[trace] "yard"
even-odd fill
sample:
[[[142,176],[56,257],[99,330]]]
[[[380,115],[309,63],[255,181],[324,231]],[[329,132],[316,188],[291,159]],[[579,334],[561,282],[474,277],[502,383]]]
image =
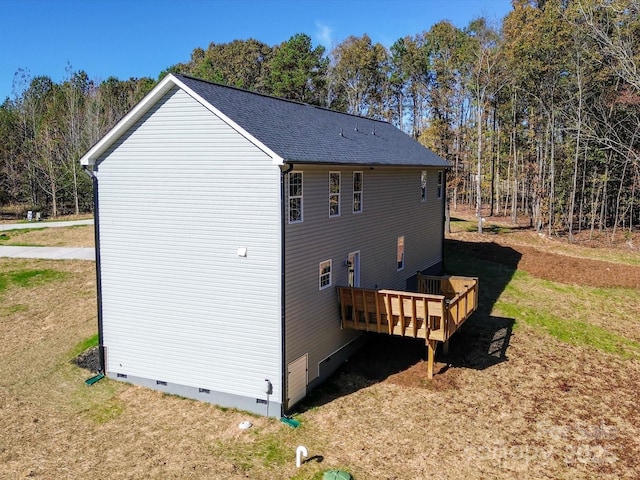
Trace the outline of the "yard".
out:
[[[640,401],[640,253],[630,245],[593,248],[585,244],[573,245],[518,229],[490,225],[482,239],[469,230],[473,222],[455,221],[446,245],[449,272],[480,277],[480,309],[452,339],[448,356],[439,353],[436,377],[426,381],[425,342],[371,335],[366,347],[328,383],[305,400],[294,417],[302,424],[295,430],[284,423],[119,383],[105,379],[88,388],[83,382],[93,374],[74,365],[72,360],[96,340],[95,275],[93,262],[0,259],[0,478],[94,478],[321,479],[324,471],[340,467],[359,479],[446,479],[637,478],[640,474]],[[87,246],[92,226],[7,233],[0,244]],[[307,446],[310,459],[297,470],[294,463],[297,445]],[[238,423],[250,419],[253,428],[240,431]]]

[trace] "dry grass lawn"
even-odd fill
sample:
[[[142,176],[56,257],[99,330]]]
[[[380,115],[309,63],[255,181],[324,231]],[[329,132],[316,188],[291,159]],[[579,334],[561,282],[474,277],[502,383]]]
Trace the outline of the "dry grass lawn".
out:
[[[0,245],[33,246],[68,247],[76,247],[78,248],[94,246],[94,229],[93,225],[80,225],[82,226],[47,228],[27,229],[0,231]]]
[[[439,355],[441,371],[431,382],[425,379],[424,346],[419,342],[372,337],[369,344],[335,378],[305,401],[295,416],[302,424],[296,430],[274,419],[261,418],[108,380],[87,387],[83,381],[92,375],[71,363],[81,343],[96,332],[94,263],[88,262],[0,259],[0,478],[62,479],[91,478],[321,479],[324,471],[340,467],[359,479],[601,479],[634,479],[640,477],[640,326],[640,297],[636,289],[621,286],[581,287],[578,280],[566,284],[475,255],[461,256],[459,248],[473,248],[476,235],[459,232],[451,236],[461,244],[450,252],[460,260],[451,267],[481,274],[481,308],[452,342],[449,356]],[[313,458],[299,469],[295,469],[295,447],[304,444]],[[640,269],[623,254],[608,250],[603,257]],[[519,235],[517,245],[509,247],[509,235],[498,234],[501,246],[517,252],[527,235]],[[42,231],[42,244],[57,242],[61,231]],[[543,264],[548,253],[563,254],[563,248],[536,249]],[[586,256],[571,248],[572,259],[594,258],[591,248]],[[519,259],[527,265],[534,253],[523,248]],[[248,418],[255,426],[242,432],[237,425]],[[64,239],[68,246],[89,246],[80,240]],[[80,226],[63,234],[84,236]]]

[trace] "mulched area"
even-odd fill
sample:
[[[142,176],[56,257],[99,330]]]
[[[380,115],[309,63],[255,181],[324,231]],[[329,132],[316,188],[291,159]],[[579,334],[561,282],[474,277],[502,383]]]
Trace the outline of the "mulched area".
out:
[[[99,350],[97,346],[88,349],[73,360],[74,363],[80,367],[90,371],[97,374],[100,370]]]

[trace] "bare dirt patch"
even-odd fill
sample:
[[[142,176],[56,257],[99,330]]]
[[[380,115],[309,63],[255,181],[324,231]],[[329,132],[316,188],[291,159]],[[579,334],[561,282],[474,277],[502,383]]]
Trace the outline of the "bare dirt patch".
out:
[[[498,239],[496,235],[486,235],[482,236],[474,233],[457,233],[450,236],[451,240],[463,240],[468,243],[474,243],[470,249],[467,245],[461,247],[455,242],[450,242],[452,249],[463,248],[470,254],[478,258],[526,271],[536,277],[567,284],[580,285],[606,288],[611,287],[640,288],[640,266],[636,266],[565,255],[552,252],[553,244],[547,246],[546,250],[524,245],[509,243],[503,238]],[[509,244],[511,252],[501,247]]]
[[[462,226],[458,226],[456,221],[451,222],[451,233],[447,234],[450,248],[463,248],[478,258],[505,265],[514,269],[524,270],[535,277],[567,284],[607,288],[611,287],[640,288],[640,231],[609,233],[583,231],[575,234],[572,242],[565,236],[549,236],[544,232],[536,233],[530,226],[527,218],[519,217],[517,225],[513,225],[510,218],[499,216],[485,218],[485,233],[481,235],[465,230],[476,224],[477,218],[467,210],[461,209],[452,215],[462,220]]]

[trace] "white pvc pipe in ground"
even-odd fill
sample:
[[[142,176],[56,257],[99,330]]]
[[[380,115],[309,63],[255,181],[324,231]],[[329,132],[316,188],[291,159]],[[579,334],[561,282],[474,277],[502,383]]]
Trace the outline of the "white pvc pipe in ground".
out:
[[[296,467],[299,468],[301,467],[301,457],[303,456],[306,458],[308,456],[308,452],[306,447],[302,446],[298,446],[296,450]]]

